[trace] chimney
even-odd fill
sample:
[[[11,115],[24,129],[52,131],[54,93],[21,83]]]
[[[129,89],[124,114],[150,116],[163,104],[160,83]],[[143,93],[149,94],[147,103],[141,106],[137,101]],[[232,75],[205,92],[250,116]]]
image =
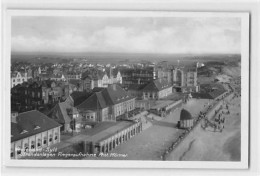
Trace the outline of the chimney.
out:
[[[17,119],[18,113],[19,112],[13,111],[11,113],[11,122],[13,123],[17,123]]]

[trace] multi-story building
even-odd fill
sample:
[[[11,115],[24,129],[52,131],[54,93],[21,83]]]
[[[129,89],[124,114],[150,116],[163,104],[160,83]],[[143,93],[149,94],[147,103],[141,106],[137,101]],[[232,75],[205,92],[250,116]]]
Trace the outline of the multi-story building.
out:
[[[80,80],[82,76],[81,72],[73,71],[69,72],[67,72],[66,76],[67,80],[72,80],[70,79],[75,80]]]
[[[15,111],[23,112],[29,110],[42,108],[44,105],[48,104],[52,104],[61,100],[61,98],[66,97],[69,95],[69,87],[62,84],[58,85],[55,81],[47,80],[45,81],[28,83],[28,82],[23,83],[16,86],[11,89],[11,106],[12,110],[17,110]]]
[[[177,90],[175,91],[188,92],[197,92],[199,89],[197,82],[197,69],[195,68],[182,68],[176,67],[173,71],[173,87]]]
[[[11,73],[11,88],[13,88],[15,86],[19,84],[22,84],[23,82],[27,82],[27,73],[25,72],[19,72],[15,71]]]
[[[120,70],[122,78],[122,83],[124,88],[128,88],[130,85],[137,84],[146,84],[155,79],[156,79],[156,75],[155,68],[153,67],[148,67],[144,68],[132,68],[122,69]]]
[[[130,111],[134,110],[135,106],[135,97],[130,96],[126,91],[119,86],[115,84],[111,85],[110,85],[106,88],[94,88],[92,94],[84,101],[78,105],[76,107],[84,118],[88,119],[87,120],[99,122],[104,121],[116,121],[116,119],[118,119],[122,116],[127,116]]]
[[[57,143],[60,142],[60,129],[61,125],[38,111],[34,110],[18,114],[17,112],[12,112],[11,115],[11,159],[18,159],[22,157],[24,153],[35,152]]]

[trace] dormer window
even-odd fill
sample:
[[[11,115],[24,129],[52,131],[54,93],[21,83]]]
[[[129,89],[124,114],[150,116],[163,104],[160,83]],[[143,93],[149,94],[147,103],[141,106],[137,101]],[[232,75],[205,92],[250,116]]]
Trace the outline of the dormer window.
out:
[[[40,126],[37,126],[33,129],[35,130],[40,129]]]
[[[24,134],[28,132],[29,131],[24,130],[19,134]]]

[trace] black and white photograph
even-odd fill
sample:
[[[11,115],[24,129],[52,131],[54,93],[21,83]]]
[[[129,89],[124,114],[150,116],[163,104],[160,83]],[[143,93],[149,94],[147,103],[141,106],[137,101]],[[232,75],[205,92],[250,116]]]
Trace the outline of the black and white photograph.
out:
[[[203,168],[208,166],[214,168],[248,168],[249,88],[249,14],[245,12],[238,13],[216,12],[110,11],[85,11],[11,10],[7,17],[10,31],[9,49],[7,51],[10,58],[7,70],[9,70],[9,117],[5,120],[7,145],[6,154],[9,163],[22,164],[46,163],[49,167],[51,161],[67,164],[67,161],[81,165],[94,163],[95,167],[118,164],[142,165],[142,163],[151,162],[147,167],[168,167]]]

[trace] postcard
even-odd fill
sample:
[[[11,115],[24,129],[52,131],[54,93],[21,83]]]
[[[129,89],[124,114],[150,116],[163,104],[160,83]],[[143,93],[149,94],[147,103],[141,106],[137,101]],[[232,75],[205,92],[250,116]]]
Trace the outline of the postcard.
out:
[[[131,168],[197,168],[244,169],[248,168],[249,110],[249,13],[208,12],[139,11],[37,10],[8,10],[4,22],[5,72],[5,99],[4,140],[5,148],[4,165],[9,166],[48,167],[96,167]]]

